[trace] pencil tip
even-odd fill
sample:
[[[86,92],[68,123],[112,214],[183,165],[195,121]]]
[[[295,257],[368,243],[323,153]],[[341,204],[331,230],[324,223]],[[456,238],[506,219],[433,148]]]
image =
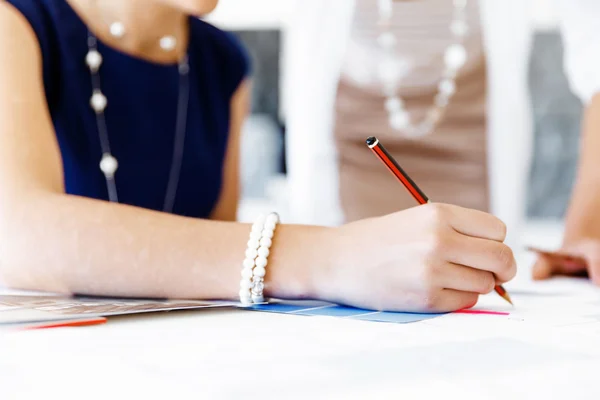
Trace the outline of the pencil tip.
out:
[[[514,304],[512,300],[508,294],[509,293],[505,293],[503,296],[504,299],[512,305],[514,306]]]

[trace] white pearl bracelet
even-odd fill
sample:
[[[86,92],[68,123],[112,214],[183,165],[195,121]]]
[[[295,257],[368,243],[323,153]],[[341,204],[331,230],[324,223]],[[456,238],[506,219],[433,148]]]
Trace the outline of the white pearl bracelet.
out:
[[[272,213],[266,216],[261,215],[252,226],[241,274],[240,289],[239,293],[240,301],[243,305],[249,305],[259,303],[263,303],[265,300],[263,296],[264,286],[264,279],[274,232],[276,227],[279,222],[279,217],[277,213]]]

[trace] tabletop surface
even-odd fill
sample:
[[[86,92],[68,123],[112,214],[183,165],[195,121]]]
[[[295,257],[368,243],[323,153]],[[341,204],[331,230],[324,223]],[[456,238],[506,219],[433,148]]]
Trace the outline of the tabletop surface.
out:
[[[517,306],[512,310],[493,294],[483,297],[477,307],[489,310],[510,311],[510,316],[492,315],[451,314],[416,323],[393,324],[314,316],[284,315],[232,309],[208,309],[110,318],[106,325],[18,332],[0,332],[0,399],[61,398],[190,398],[223,399],[388,398],[418,399],[439,397],[465,399],[600,399],[600,291],[584,280],[559,279],[536,284],[529,280],[530,254],[519,255],[519,276],[507,286]]]

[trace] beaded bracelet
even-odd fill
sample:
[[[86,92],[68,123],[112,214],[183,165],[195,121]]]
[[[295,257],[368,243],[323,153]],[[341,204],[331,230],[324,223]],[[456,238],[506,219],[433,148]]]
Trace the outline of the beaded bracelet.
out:
[[[247,305],[265,302],[263,295],[264,287],[264,278],[266,274],[266,268],[275,229],[279,221],[279,217],[277,213],[272,213],[267,216],[262,215],[253,223],[247,246],[241,274],[240,289],[239,293],[240,301],[243,305]]]

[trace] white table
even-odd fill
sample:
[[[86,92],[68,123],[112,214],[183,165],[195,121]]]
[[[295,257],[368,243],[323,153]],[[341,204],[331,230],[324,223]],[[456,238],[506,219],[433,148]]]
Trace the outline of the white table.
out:
[[[371,398],[416,399],[441,397],[463,399],[600,399],[600,291],[581,281],[560,281],[533,285],[527,281],[531,257],[522,256],[520,276],[507,287],[520,308],[511,318],[499,316],[449,315],[418,323],[400,325],[329,318],[282,315],[235,310],[207,310],[113,318],[105,325],[83,328],[66,328],[3,334],[0,338],[0,399],[58,398],[65,399],[169,398],[174,399],[254,399]],[[482,306],[502,309],[503,305],[496,295],[482,298]],[[555,240],[546,235],[545,244]]]

